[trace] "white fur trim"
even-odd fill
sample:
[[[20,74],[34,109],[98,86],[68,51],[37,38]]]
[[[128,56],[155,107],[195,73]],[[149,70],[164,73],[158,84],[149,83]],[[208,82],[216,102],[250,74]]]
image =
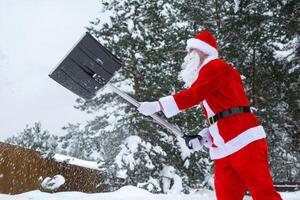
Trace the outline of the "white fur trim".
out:
[[[187,49],[192,48],[198,49],[208,54],[209,55],[218,57],[218,53],[217,49],[216,49],[207,43],[204,42],[200,40],[195,38],[192,38],[187,40],[187,47],[186,47]]]
[[[208,104],[206,100],[204,100],[203,103],[203,105],[207,113],[209,118],[215,115],[215,114],[211,109]]]
[[[249,144],[254,141],[265,138],[266,134],[263,127],[261,125],[249,129],[238,135],[238,136],[224,144],[223,146],[214,147],[210,147],[210,156],[212,160],[223,158],[236,152]]]
[[[159,101],[162,105],[163,109],[163,111],[166,117],[169,118],[179,113],[180,111],[177,105],[173,96],[165,96],[167,97],[163,97],[159,99]]]
[[[220,135],[218,126],[218,122],[217,122],[213,124],[209,127],[209,131],[211,135],[213,138],[213,140],[216,146],[224,146],[225,144],[224,140],[221,135]]]

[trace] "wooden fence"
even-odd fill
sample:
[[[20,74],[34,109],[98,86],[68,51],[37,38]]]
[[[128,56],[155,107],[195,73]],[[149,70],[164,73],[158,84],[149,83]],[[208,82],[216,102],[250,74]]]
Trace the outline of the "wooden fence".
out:
[[[45,159],[41,157],[39,153],[35,151],[0,142],[0,193],[12,194],[16,194],[38,189],[42,189],[38,181],[39,177],[52,177],[59,174],[65,178],[65,183],[56,191],[67,191],[96,192],[101,192],[106,191],[106,187],[102,185],[104,177],[99,171],[77,166]]]

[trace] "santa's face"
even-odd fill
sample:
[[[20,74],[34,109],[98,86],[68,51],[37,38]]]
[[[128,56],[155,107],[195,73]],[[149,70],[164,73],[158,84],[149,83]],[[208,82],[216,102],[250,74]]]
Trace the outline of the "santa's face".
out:
[[[182,69],[179,74],[179,80],[180,80],[184,81],[185,85],[185,87],[190,87],[195,81],[197,79],[200,68],[200,67],[204,61],[207,56],[207,55],[200,51],[195,49],[191,49],[193,50],[189,50],[187,55],[185,56],[183,64],[181,66]]]

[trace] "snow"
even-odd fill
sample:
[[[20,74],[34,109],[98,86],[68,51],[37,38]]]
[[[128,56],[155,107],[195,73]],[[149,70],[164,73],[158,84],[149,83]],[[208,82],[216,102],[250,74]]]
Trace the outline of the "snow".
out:
[[[241,0],[234,0],[234,12],[237,13],[239,9],[240,1]]]
[[[60,199],[69,200],[73,200],[75,199],[88,200],[140,200],[140,199],[147,200],[200,200],[198,199],[205,200],[216,200],[214,192],[205,189],[196,191],[191,194],[179,194],[181,195],[175,194],[153,194],[143,189],[138,188],[133,186],[125,186],[114,192],[104,193],[98,193],[90,194],[78,192],[70,192],[48,193],[42,192],[37,190],[16,195],[12,195],[0,194],[0,199],[3,200],[62,200]],[[300,200],[300,191],[295,192],[291,192],[281,193],[283,200]],[[251,197],[246,196],[243,200],[251,200]]]
[[[95,161],[89,161],[83,160],[68,156],[60,154],[55,154],[53,158],[55,158],[53,159],[59,162],[65,162],[69,164],[70,164],[87,168],[99,170],[99,164]]]
[[[290,69],[289,69],[288,73],[290,74],[294,72],[296,70],[300,69],[300,64],[298,64],[296,65]]]
[[[138,150],[138,144],[141,143],[141,139],[137,136],[131,136],[126,139],[122,149],[118,155],[117,154],[116,159],[115,161],[119,168],[120,168],[124,165],[128,165],[131,171],[132,169],[133,171],[135,164],[136,166],[136,161],[134,157],[133,156]]]
[[[169,16],[169,12],[172,10],[172,6],[168,3],[167,3],[163,5],[163,10],[161,11],[161,15],[167,17]]]
[[[299,44],[299,39],[297,36],[290,41],[286,43],[281,43],[277,42],[272,44],[278,48],[278,50],[273,53],[275,54],[274,56],[276,59],[283,60],[291,61],[292,59],[295,55],[294,55]]]
[[[281,60],[285,60],[289,62],[294,61],[296,56],[295,54],[297,51],[298,46],[299,48],[299,37],[295,37],[290,41],[284,44],[285,43],[278,43],[280,42],[272,43],[279,49],[274,52],[274,57],[277,59]],[[293,73],[300,68],[300,64],[298,63],[297,63],[289,69],[288,73],[291,74]]]
[[[128,19],[130,20],[127,20],[127,28],[130,33],[132,33],[134,29],[134,23],[132,19]]]
[[[179,147],[179,148],[181,155],[182,160],[184,160],[189,157],[191,156],[192,151],[187,147],[183,138],[181,137],[177,137],[177,144]]]
[[[140,152],[139,147],[140,147],[147,152],[150,152],[152,148],[152,150],[160,155],[166,155],[166,154],[162,149],[161,147],[157,146],[153,146],[149,143],[142,140],[140,137],[136,136],[130,136],[125,139],[125,140],[123,144],[121,145],[121,149],[119,153],[115,158],[115,162],[120,169],[117,173],[118,178],[125,178],[127,177],[126,173],[128,171],[121,169],[126,166],[128,166],[130,170],[134,170],[135,168],[141,161],[140,159],[136,159],[134,156],[139,150]],[[151,160],[147,154],[144,158],[146,161],[145,167],[149,169],[153,169],[155,167],[154,166]]]
[[[143,59],[144,58],[142,54],[140,53],[135,53],[135,58],[138,59]]]
[[[53,177],[47,177],[42,181],[41,185],[44,189],[53,191],[54,190],[58,189],[59,187],[65,183],[65,178],[61,175],[57,175]],[[42,177],[41,178],[42,180]]]
[[[116,175],[118,178],[125,179],[129,176],[127,176],[127,171],[129,170],[123,169],[122,169],[118,171]]]
[[[183,189],[182,184],[182,180],[180,176],[176,174],[174,167],[170,166],[164,165],[162,172],[161,170],[161,175],[163,178],[163,192],[169,194],[179,194],[181,193]],[[171,185],[173,180],[173,185]]]
[[[146,187],[148,191],[152,191],[156,189],[157,189],[158,192],[161,192],[160,185],[160,183],[158,179],[153,178],[150,176],[149,180],[146,182],[142,183],[138,183],[137,187],[140,188],[144,188]]]

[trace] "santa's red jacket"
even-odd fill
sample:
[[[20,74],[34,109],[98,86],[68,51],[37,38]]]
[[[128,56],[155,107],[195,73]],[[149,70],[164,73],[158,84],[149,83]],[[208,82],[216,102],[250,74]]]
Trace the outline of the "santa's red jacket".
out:
[[[191,87],[176,94],[158,99],[163,107],[164,114],[168,117],[175,115],[181,111],[202,103],[202,105],[206,118],[212,117],[217,113],[234,107],[245,106],[249,106],[249,102],[245,93],[239,72],[231,66],[222,60],[216,57],[210,57],[206,59],[199,72],[197,80],[191,85]],[[210,155],[211,159],[220,159],[236,152],[248,144],[252,142],[266,137],[265,132],[259,121],[253,113],[241,113],[220,119],[209,127],[209,130],[214,144],[210,148]]]

